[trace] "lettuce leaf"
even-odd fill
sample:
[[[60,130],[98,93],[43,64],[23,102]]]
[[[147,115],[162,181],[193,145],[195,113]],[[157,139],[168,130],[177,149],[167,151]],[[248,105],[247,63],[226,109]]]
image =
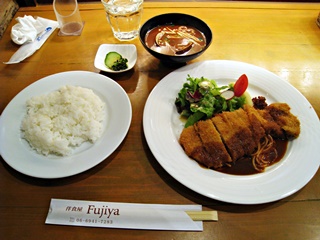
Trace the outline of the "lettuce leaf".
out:
[[[183,85],[179,92],[177,97],[175,103],[177,110],[182,116],[187,118],[187,123],[186,121],[185,127],[192,125],[196,122],[203,119],[208,119],[212,117],[216,114],[220,113],[224,111],[233,111],[240,108],[244,105],[246,100],[244,96],[238,97],[234,97],[228,100],[221,96],[221,91],[225,89],[233,90],[233,85],[224,86],[218,87],[217,83],[213,80],[208,79],[203,77],[199,78],[195,78],[188,75],[187,80]]]

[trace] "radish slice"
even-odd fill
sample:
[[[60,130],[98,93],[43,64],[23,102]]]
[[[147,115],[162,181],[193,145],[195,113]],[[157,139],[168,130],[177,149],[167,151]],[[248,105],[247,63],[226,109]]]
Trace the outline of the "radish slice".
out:
[[[221,93],[221,96],[227,100],[228,100],[234,97],[234,92],[230,90],[226,90],[228,91],[225,91]]]
[[[231,88],[225,88],[220,90],[220,94],[222,94],[224,92],[229,90]]]

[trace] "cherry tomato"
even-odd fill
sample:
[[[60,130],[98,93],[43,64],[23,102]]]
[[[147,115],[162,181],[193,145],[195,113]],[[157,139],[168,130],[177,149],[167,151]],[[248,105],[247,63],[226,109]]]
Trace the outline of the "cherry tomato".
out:
[[[239,96],[243,95],[246,90],[248,86],[248,79],[246,75],[244,73],[243,76],[242,74],[236,82],[235,81],[234,88],[234,95],[237,97],[241,97]]]

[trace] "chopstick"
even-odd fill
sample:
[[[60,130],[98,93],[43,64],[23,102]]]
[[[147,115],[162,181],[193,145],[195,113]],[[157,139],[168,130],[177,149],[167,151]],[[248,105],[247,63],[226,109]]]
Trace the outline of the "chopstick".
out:
[[[193,221],[218,221],[218,215],[217,211],[185,211]]]

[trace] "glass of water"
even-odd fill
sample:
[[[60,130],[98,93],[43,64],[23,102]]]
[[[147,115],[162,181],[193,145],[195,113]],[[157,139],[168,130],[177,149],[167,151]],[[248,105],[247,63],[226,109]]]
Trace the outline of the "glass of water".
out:
[[[138,37],[143,7],[143,0],[101,0],[105,8],[108,21],[110,23],[114,36],[121,41],[128,41]]]

